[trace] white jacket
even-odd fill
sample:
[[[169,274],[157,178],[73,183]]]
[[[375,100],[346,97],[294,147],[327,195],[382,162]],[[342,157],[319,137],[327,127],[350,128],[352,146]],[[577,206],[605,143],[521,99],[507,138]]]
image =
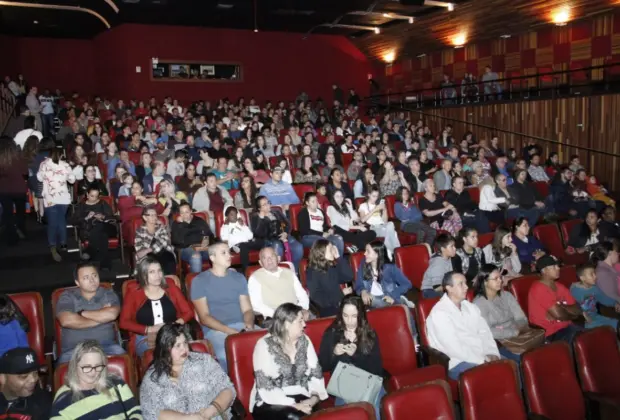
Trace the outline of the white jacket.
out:
[[[494,193],[494,188],[490,185],[486,185],[481,188],[480,194],[479,209],[485,211],[498,211],[499,207],[498,204],[507,202],[505,197],[497,197]]]
[[[512,254],[509,258],[505,258],[501,261],[496,260],[493,251],[492,244],[487,244],[482,250],[487,264],[491,264],[495,265],[500,269],[507,269],[510,275],[515,275],[520,273],[522,266],[517,252],[512,253]]]
[[[227,242],[229,247],[231,248],[239,243],[248,242],[252,240],[254,236],[250,228],[246,225],[241,225],[237,222],[235,223],[227,223],[222,226],[220,232],[220,237],[222,241]]]
[[[446,292],[431,311],[426,323],[426,330],[430,346],[444,353],[450,358],[449,369],[453,368],[462,362],[480,364],[484,363],[486,355],[493,355],[500,357],[499,352],[491,331],[487,323],[476,305],[466,300],[462,301],[460,310],[449,298]]]
[[[50,207],[56,205],[67,205],[71,204],[71,197],[66,183],[75,183],[75,176],[69,164],[65,161],[61,160],[56,165],[51,158],[46,158],[40,165],[37,175],[37,179],[43,183],[43,191],[44,207]]]

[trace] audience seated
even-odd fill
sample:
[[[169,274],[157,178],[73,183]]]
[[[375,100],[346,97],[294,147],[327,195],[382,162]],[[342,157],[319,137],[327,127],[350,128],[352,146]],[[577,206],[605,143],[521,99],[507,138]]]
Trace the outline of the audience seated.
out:
[[[327,195],[331,196],[335,190],[340,190],[344,193],[346,198],[350,200],[354,200],[354,194],[350,186],[347,182],[343,172],[338,168],[333,168],[329,174],[327,184]]]
[[[620,240],[620,224],[616,220],[616,209],[611,206],[606,206],[600,213],[599,227],[605,232],[607,236],[607,240]]]
[[[390,259],[392,258],[394,250],[400,246],[400,242],[393,222],[388,221],[388,215],[385,200],[379,201],[380,191],[376,185],[371,185],[368,191],[367,200],[359,206],[359,213],[361,222],[368,224],[373,231],[380,237],[383,237]]]
[[[211,262],[212,268],[199,274],[193,281],[191,285],[190,295],[205,338],[209,340],[213,346],[216,357],[225,372],[227,370],[226,354],[224,347],[226,336],[240,332],[254,329],[254,315],[249,295],[247,282],[243,275],[230,268],[231,262],[230,250],[225,243],[216,243],[209,246],[208,251]]]
[[[328,398],[320,364],[313,345],[308,337],[304,334],[305,322],[302,308],[292,303],[284,303],[275,310],[272,324],[267,335],[257,341],[253,354],[253,362],[255,381],[250,398],[250,409],[255,420],[276,420],[299,419],[317,410],[319,402]]]
[[[576,334],[584,329],[573,322],[583,315],[580,305],[575,300],[567,288],[558,281],[560,273],[558,262],[552,255],[545,255],[536,261],[536,268],[541,274],[540,280],[531,285],[528,296],[528,317],[531,323],[544,329],[547,341],[566,341],[571,344]]]
[[[104,349],[95,339],[89,339],[80,342],[70,354],[70,359],[66,377],[63,386],[57,391],[52,405],[50,418],[55,420],[85,418],[123,418],[131,420],[143,419],[139,402],[129,386],[120,378],[109,373]]]
[[[394,212],[398,220],[400,220],[400,228],[403,232],[416,234],[416,244],[426,243],[432,246],[437,235],[437,231],[424,222],[422,214],[416,205],[413,197],[411,196],[410,191],[407,187],[400,187],[396,192],[396,202],[394,206]]]
[[[526,181],[527,171],[524,169],[517,169],[514,173],[515,181],[509,188],[510,194],[510,203],[518,206],[518,210],[507,209],[507,218],[517,217],[526,217],[531,227],[535,226],[539,217],[545,212],[545,205],[542,198],[534,186]]]
[[[153,347],[158,332],[164,324],[173,322],[184,324],[190,321],[194,316],[193,310],[174,281],[175,280],[165,278],[160,264],[155,258],[147,256],[137,266],[136,279],[138,283],[137,288],[130,288],[125,295],[120,317],[120,328],[135,334],[135,352],[140,358],[146,350]]]
[[[354,289],[357,295],[360,295],[365,305],[375,308],[393,305],[401,303],[409,306],[414,307],[413,303],[409,301],[405,295],[412,287],[412,284],[397,266],[389,262],[386,248],[382,242],[376,240],[366,245],[364,256],[357,270],[357,276]]]
[[[472,227],[464,227],[460,232],[459,237],[462,242],[462,246],[456,250],[456,254],[452,260],[453,271],[464,274],[466,278],[468,286],[472,285],[480,270],[486,263],[485,255],[482,250],[478,245],[478,238],[479,238],[477,230]]]
[[[0,294],[0,357],[9,350],[16,348],[29,347],[27,332],[29,329],[29,322],[22,312],[9,295]]]
[[[82,179],[78,181],[77,190],[77,194],[80,196],[84,196],[87,192],[90,187],[96,187],[100,194],[100,195],[107,196],[108,194],[108,190],[100,175],[97,178],[98,168],[94,165],[89,165],[84,166],[84,175]]]
[[[579,199],[575,199],[572,193],[572,187],[570,182],[573,178],[573,171],[567,167],[562,167],[555,175],[550,185],[550,192],[553,198],[554,208],[555,212],[562,214],[567,214],[573,217],[585,218],[586,214],[590,207],[589,201],[584,201]]]
[[[369,190],[371,185],[377,185],[373,171],[371,168],[367,168],[360,171],[357,179],[354,184],[354,198],[359,198],[368,196]]]
[[[314,243],[317,239],[325,238],[337,247],[340,255],[344,255],[344,243],[342,237],[335,234],[335,230],[329,227],[324,212],[320,207],[315,192],[307,192],[304,198],[304,207],[298,212],[299,233],[301,236],[301,242],[305,248],[311,248]]]
[[[101,287],[97,268],[90,262],[82,262],[77,265],[74,275],[77,287],[65,290],[60,296],[56,306],[56,317],[61,327],[61,353],[58,357],[57,363],[64,363],[69,361],[76,346],[85,340],[97,340],[105,354],[111,355],[124,354],[125,350],[119,345],[115,324],[120,312],[120,301],[115,292],[108,288]]]
[[[618,327],[618,319],[605,316],[599,313],[597,306],[599,304],[613,308],[616,312],[620,312],[620,302],[617,301],[603,293],[597,285],[597,278],[595,265],[587,264],[578,267],[577,272],[578,282],[573,283],[570,288],[570,292],[576,301],[580,306],[585,319],[585,328],[594,328],[605,325],[610,326],[616,331]]]
[[[378,337],[376,333],[369,323],[366,314],[366,308],[361,298],[354,295],[349,295],[344,297],[334,320],[322,335],[319,354],[319,361],[323,371],[331,374],[339,363],[349,364],[371,374],[383,377],[385,373],[384,371]],[[373,403],[377,419],[381,418],[379,413],[381,400],[386,393],[385,387],[382,387]],[[344,405],[345,401],[337,397],[335,401],[336,406]]]
[[[120,165],[125,171],[130,173],[134,176],[136,176],[135,166],[133,162],[129,158],[129,152],[125,149],[121,149],[118,156],[111,159],[107,163],[108,171],[107,176],[108,180],[114,178],[116,168]]]
[[[161,327],[156,339],[153,363],[145,373],[140,389],[140,401],[144,420],[155,420],[168,417],[175,418],[231,418],[231,407],[237,394],[226,373],[210,354],[191,351],[188,344],[191,339],[186,326],[176,323],[167,323]]]
[[[306,271],[307,285],[312,303],[316,305],[320,316],[322,317],[331,316],[337,313],[342,297],[353,292],[351,285],[354,279],[353,272],[348,262],[342,258],[338,252],[337,248],[325,239],[320,239],[313,244],[308,259],[308,267]],[[340,285],[345,285],[344,289]]]
[[[176,272],[176,259],[171,241],[170,234],[166,226],[159,220],[156,209],[148,206],[143,208],[142,214],[143,224],[135,231],[135,243],[134,243],[136,263],[139,263],[146,255],[151,254],[159,261],[164,271],[164,275],[174,275]]]
[[[151,173],[145,175],[142,182],[144,192],[147,196],[154,195],[158,191],[158,187],[161,181],[165,179],[174,184],[174,179],[169,175],[165,173],[165,165],[163,161],[159,161],[156,159],[153,163],[153,168]]]
[[[215,237],[206,221],[199,217],[193,216],[190,204],[186,202],[182,202],[179,206],[179,211],[175,221],[172,223],[171,234],[171,238],[173,245],[181,250],[180,255],[182,260],[189,263],[191,272],[198,273],[202,271],[202,265],[203,261],[208,259],[207,249],[210,243],[214,243]]]
[[[291,229],[290,222],[281,211],[271,208],[271,203],[268,197],[260,195],[255,201],[256,211],[251,215],[250,222],[251,229],[256,240],[262,244],[272,246],[281,258],[288,253],[297,270],[299,263],[303,257],[303,245],[290,235]]]
[[[277,166],[273,168],[271,175],[271,179],[260,188],[260,195],[265,197],[269,200],[271,204],[281,206],[286,211],[288,210],[288,206],[292,204],[299,204],[299,199],[294,190],[290,184],[282,180],[283,170],[281,167]]]
[[[88,241],[88,246],[81,256],[82,260],[88,260],[99,261],[101,270],[111,270],[111,261],[108,248],[108,239],[117,235],[117,230],[115,225],[116,221],[112,210],[108,204],[99,198],[100,190],[97,186],[91,185],[88,189],[84,201],[80,201],[74,214],[72,223],[77,227],[79,236],[81,241]]]
[[[350,200],[346,199],[345,194],[340,190],[335,190],[329,198],[329,205],[327,208],[327,214],[333,230],[344,242],[353,244],[348,251],[356,252],[377,237],[375,231],[370,229],[362,223]]]
[[[534,154],[530,156],[530,164],[527,170],[529,175],[531,176],[532,181],[537,182],[544,182],[548,183],[551,179],[545,169],[541,165],[541,158],[540,154]]]
[[[453,260],[456,254],[455,240],[451,235],[443,234],[438,236],[436,243],[438,252],[431,257],[427,270],[424,273],[421,289],[424,298],[441,297],[445,291],[442,285],[443,280],[446,273],[454,271],[453,264]]]
[[[486,263],[495,265],[501,272],[505,284],[512,279],[520,275],[522,266],[516,246],[512,241],[512,237],[511,232],[506,228],[500,227],[495,230],[492,242],[483,248]]]
[[[528,319],[513,295],[509,292],[503,289],[503,282],[501,272],[496,266],[490,264],[486,264],[481,267],[475,283],[475,296],[473,303],[479,308],[481,316],[484,318],[490,329],[494,339],[499,341],[516,337],[521,333],[529,329]],[[510,351],[505,347],[499,345],[499,352],[504,357],[519,362],[520,356]]]
[[[620,302],[619,274],[616,268],[619,261],[618,246],[616,242],[605,241],[595,246],[592,253],[591,260],[596,268],[596,284],[606,296]]]
[[[528,220],[524,217],[519,217],[513,222],[512,231],[512,242],[516,247],[519,258],[522,268],[521,273],[529,273],[535,271],[535,263],[537,259],[546,254],[546,252],[542,244],[537,238],[530,234],[531,232]]]
[[[501,174],[494,177],[488,176],[479,184],[480,190],[480,195],[479,208],[487,219],[497,225],[503,224],[505,219],[504,211],[508,208],[509,202],[506,195],[502,191],[499,186],[500,182],[505,190],[506,188],[505,184],[506,178]]]
[[[432,309],[426,321],[426,333],[431,347],[442,352],[450,358],[448,376],[456,381],[462,373],[471,368],[489,361],[499,360],[500,354],[488,324],[482,316],[479,308],[466,300],[467,288],[465,276],[451,271],[444,275],[441,286],[445,292],[439,301]]]
[[[422,212],[429,222],[431,227],[437,230],[441,229],[446,231],[453,235],[457,235],[462,227],[462,220],[455,207],[446,201],[442,201],[442,196],[437,194],[435,183],[432,179],[427,179],[424,183],[424,188],[425,192],[423,196],[419,198],[419,207]]]
[[[240,190],[235,194],[234,199],[234,204],[236,208],[240,210],[245,209],[249,214],[254,208],[254,201],[258,195],[256,186],[252,177],[248,175],[242,175],[240,183]]]
[[[3,353],[0,357],[0,418],[19,418],[37,420],[45,420],[50,418],[52,399],[48,391],[44,390],[40,384],[39,371],[40,367],[37,355],[33,349],[29,348],[27,345],[13,348]]]
[[[489,226],[489,222],[483,212],[478,209],[478,205],[473,201],[468,190],[465,187],[465,179],[461,176],[454,176],[452,179],[452,188],[445,193],[445,201],[452,205],[461,218],[462,224],[464,226],[468,226],[475,227],[480,234],[488,233],[490,231]]]
[[[209,225],[212,232],[215,232],[215,214],[224,212],[226,208],[233,205],[233,200],[228,190],[221,185],[218,186],[216,174],[210,173],[206,175],[205,185],[197,190],[193,198],[192,204],[195,211],[207,213],[209,216]]]
[[[571,229],[567,244],[568,244],[567,253],[572,254],[582,254],[591,252],[594,247],[599,243],[605,240],[608,236],[607,232],[604,230],[607,225],[603,225],[599,224],[598,215],[596,209],[589,209],[586,213],[584,222],[576,225]]]

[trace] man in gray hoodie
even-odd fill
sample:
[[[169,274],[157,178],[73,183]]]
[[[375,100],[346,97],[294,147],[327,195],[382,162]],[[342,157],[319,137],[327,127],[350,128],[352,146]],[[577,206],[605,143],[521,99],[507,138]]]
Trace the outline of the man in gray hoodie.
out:
[[[437,237],[436,244],[439,250],[430,260],[429,265],[423,277],[422,286],[422,296],[425,298],[442,297],[444,291],[442,287],[442,281],[445,274],[453,270],[452,258],[456,255],[455,239],[450,234],[442,234]]]

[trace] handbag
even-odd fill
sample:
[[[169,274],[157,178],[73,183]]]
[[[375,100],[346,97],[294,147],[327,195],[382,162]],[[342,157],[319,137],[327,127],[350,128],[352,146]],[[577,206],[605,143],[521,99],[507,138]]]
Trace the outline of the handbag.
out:
[[[342,399],[347,403],[363,402],[374,403],[383,385],[383,378],[356,367],[350,364],[339,362],[333,372],[328,385],[327,390],[329,394]]]
[[[518,335],[507,339],[499,340],[500,344],[509,351],[515,354],[521,354],[529,350],[540,346],[544,343],[545,337],[545,330],[541,329],[529,328]]]

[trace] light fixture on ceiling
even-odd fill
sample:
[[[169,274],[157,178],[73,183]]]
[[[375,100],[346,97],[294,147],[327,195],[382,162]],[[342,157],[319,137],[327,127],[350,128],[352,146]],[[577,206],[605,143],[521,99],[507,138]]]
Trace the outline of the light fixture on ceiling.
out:
[[[37,20],[34,20],[33,22],[35,25],[39,23]]]
[[[389,18],[392,16],[388,13],[383,13],[382,16],[384,17]]]
[[[379,27],[372,26],[358,25],[349,24],[329,23],[325,23],[315,26],[311,31],[319,27],[338,28],[351,29],[368,31],[372,31],[376,34],[380,34],[381,31]]]
[[[426,57],[427,54],[426,53],[422,53],[418,55],[417,54],[417,58],[421,58]]]
[[[571,12],[568,6],[563,7],[559,8],[552,11],[551,16],[552,23],[553,23],[557,26],[564,26],[570,21],[571,17]]]
[[[374,16],[381,17],[389,19],[407,20],[411,25],[414,21],[414,17],[405,15],[391,13],[385,12],[363,11],[352,11],[347,13],[351,15],[366,16]]]
[[[441,1],[431,0],[425,0],[423,5],[429,6],[433,6],[442,7],[446,8],[449,12],[454,11],[454,9],[455,5],[453,3]]]
[[[388,63],[392,63],[395,59],[395,53],[394,51],[390,51],[385,53],[384,53],[382,57],[385,62]]]
[[[452,43],[455,48],[462,48],[465,44],[467,40],[466,38],[466,34],[462,32],[453,36],[451,40]]]
[[[509,34],[503,34],[499,36],[501,37],[499,38],[506,39],[511,38],[511,35]]]
[[[379,27],[375,27],[374,29],[374,33],[376,34],[380,34],[380,29]]]

